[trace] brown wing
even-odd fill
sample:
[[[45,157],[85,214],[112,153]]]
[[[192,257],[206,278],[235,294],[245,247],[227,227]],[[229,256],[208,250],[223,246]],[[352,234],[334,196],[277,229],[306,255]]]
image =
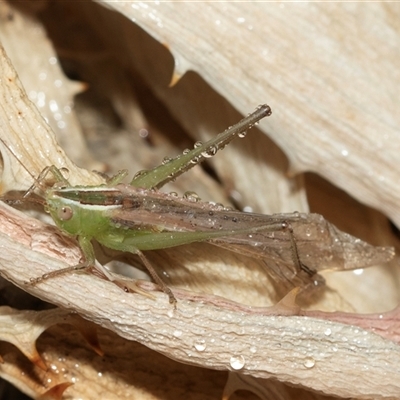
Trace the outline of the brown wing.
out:
[[[350,270],[386,262],[393,258],[393,248],[375,247],[339,230],[318,214],[294,213],[266,215],[229,210],[209,203],[191,201],[156,191],[137,189],[124,185],[118,185],[124,199],[121,208],[112,214],[113,221],[133,228],[144,227],[155,231],[212,232],[224,231],[229,232],[229,236],[223,236],[208,242],[247,256],[263,259],[270,273],[278,280],[294,282],[299,279],[304,283],[317,278],[298,273],[293,261],[293,248],[288,231],[281,228],[284,222],[291,225],[301,262],[311,270],[320,271],[328,269],[337,270]]]

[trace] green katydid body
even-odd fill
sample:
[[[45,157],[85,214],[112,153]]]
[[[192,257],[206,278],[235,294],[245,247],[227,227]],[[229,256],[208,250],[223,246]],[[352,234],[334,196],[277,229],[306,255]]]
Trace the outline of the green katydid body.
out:
[[[94,238],[100,243],[112,249],[134,253],[138,250],[145,251],[172,247],[195,242],[256,231],[258,227],[227,229],[221,224],[216,224],[214,213],[221,213],[221,208],[212,204],[202,203],[198,211],[192,202],[183,198],[178,199],[174,196],[166,193],[159,194],[147,189],[135,188],[128,185],[120,184],[114,187],[75,187],[60,189],[49,189],[46,198],[46,208],[58,226],[63,230],[73,235],[90,239]],[[209,220],[208,226],[199,227],[194,220]],[[161,197],[164,203],[160,207]],[[224,216],[230,213],[226,209]]]
[[[82,248],[86,249],[91,246],[90,242],[93,238],[108,248],[138,254],[142,251],[162,249],[195,242],[205,241],[244,255],[261,259],[265,262],[266,270],[287,290],[296,286],[307,287],[320,285],[324,280],[315,272],[325,269],[336,269],[341,270],[365,267],[366,261],[372,264],[388,260],[390,254],[386,248],[377,248],[372,246],[338,230],[318,214],[297,213],[268,215],[241,212],[204,202],[195,202],[166,193],[134,187],[130,185],[119,184],[111,187],[70,187],[62,189],[53,188],[48,190],[46,197],[47,208],[56,223],[62,230],[79,237]]]

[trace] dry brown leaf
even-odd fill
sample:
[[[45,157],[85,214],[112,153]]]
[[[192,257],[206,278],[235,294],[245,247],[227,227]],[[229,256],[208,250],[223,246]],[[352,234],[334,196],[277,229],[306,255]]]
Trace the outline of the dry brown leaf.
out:
[[[352,37],[351,45],[357,50],[350,52],[338,36],[349,38],[348,29],[371,19],[389,35],[394,30],[382,17],[391,14],[390,8],[374,5],[355,21],[356,9],[346,10],[343,5],[283,5],[268,5],[268,10],[256,4],[235,3],[198,5],[169,3],[159,4],[125,2],[107,4],[121,10],[168,46],[175,58],[177,75],[193,68],[239,111],[248,112],[257,104],[273,98],[274,118],[262,125],[289,156],[294,170],[305,169],[315,170],[363,201],[386,211],[393,217],[396,192],[393,181],[396,171],[391,164],[396,148],[393,126],[397,119],[393,102],[394,74],[379,75],[379,69],[389,71],[392,65],[382,55],[398,38],[393,34],[389,45],[376,33],[369,35],[368,48],[377,53],[373,63],[366,63],[358,54],[368,55],[363,43]],[[123,336],[143,343],[179,360],[213,368],[231,369],[244,363],[240,371],[263,377],[272,376],[281,380],[344,397],[365,398],[397,398],[399,346],[361,329],[321,319],[330,316],[276,318],[240,308],[220,314],[230,304],[209,296],[195,297],[181,291],[178,312],[173,315],[162,294],[156,293],[157,301],[123,293],[110,283],[88,275],[78,275],[58,278],[27,290],[58,305],[76,310],[86,317],[113,329]],[[121,102],[129,91],[117,87],[118,77],[123,76],[126,84],[140,72],[157,95],[192,134],[203,140],[239,119],[239,115],[195,74],[186,74],[173,89],[167,89],[173,61],[169,52],[153,41],[128,19],[90,2],[72,3],[55,2],[48,9],[41,3],[41,17],[47,24],[64,6],[73,18],[56,20],[60,37],[68,39],[61,50],[74,50],[74,40],[85,30],[91,38],[81,52],[67,52],[88,61],[85,72],[95,71],[97,82],[108,75],[110,97],[123,120],[137,106],[133,97]],[[214,166],[227,191],[240,204],[264,212],[307,210],[301,177],[289,181],[285,176],[287,162],[282,152],[260,132],[253,131],[247,138],[216,156]],[[69,168],[72,183],[96,183],[100,178],[75,169],[58,149],[36,110],[30,106],[9,64],[2,66],[3,100],[2,135],[35,176],[49,163]],[[8,251],[2,262],[2,273],[18,284],[51,268],[64,266],[53,258],[66,256],[69,264],[79,262],[79,251],[53,230],[5,209],[4,214],[2,243]],[[32,181],[7,149],[3,149],[3,189],[25,189]],[[354,298],[359,297],[358,287],[353,282],[350,293],[339,284],[340,295],[327,291],[328,308],[361,310]],[[370,286],[386,310],[396,299],[397,286],[376,288],[376,281],[393,282],[393,270],[378,271]],[[391,244],[383,219],[375,219],[367,226],[375,243]],[[222,295],[244,301],[225,281],[227,276],[222,274],[216,284]],[[250,302],[262,297],[265,274],[249,266],[249,270],[260,283]],[[82,20],[84,29],[63,30],[63,23]],[[355,232],[365,230],[365,225],[355,225],[352,212],[344,213]],[[191,289],[203,287],[197,278],[185,282]],[[182,12],[191,23],[191,31],[182,29]],[[320,30],[335,19],[342,22],[334,29]],[[372,76],[380,83],[366,88],[363,82]],[[158,162],[147,149],[143,163]],[[115,62],[112,69],[104,65],[104,54]],[[334,70],[320,57],[323,53],[327,60],[335,57]],[[363,306],[372,312],[377,301],[371,299]],[[50,146],[37,157],[38,143]],[[372,115],[380,106],[384,113],[380,120]],[[320,36],[337,45],[325,48]],[[22,110],[26,119],[9,120]],[[285,398],[301,398],[289,389]],[[272,36],[264,34],[267,28],[280,33]],[[222,190],[209,199],[225,198]],[[244,321],[253,332],[246,335]],[[356,69],[360,76],[356,80],[351,74]],[[382,152],[371,152],[379,144]],[[354,365],[365,366],[365,370],[354,369]],[[203,174],[194,174],[195,179],[203,179]],[[382,140],[375,132],[387,134]],[[356,282],[353,274],[345,280]],[[102,63],[93,62],[98,54]],[[90,369],[90,361],[81,367]],[[333,89],[327,97],[326,87]],[[137,396],[152,398],[146,393]]]

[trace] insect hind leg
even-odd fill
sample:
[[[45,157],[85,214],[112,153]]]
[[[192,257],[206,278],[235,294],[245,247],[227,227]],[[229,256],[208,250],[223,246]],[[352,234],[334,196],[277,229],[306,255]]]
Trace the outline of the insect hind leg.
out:
[[[174,295],[171,290],[163,281],[159,276],[154,268],[149,261],[145,256],[140,250],[136,250],[135,252],[139,257],[143,264],[145,266],[153,280],[158,284],[163,292],[167,294],[169,298],[169,302],[174,305],[175,309],[176,307],[177,301]]]
[[[301,262],[301,260],[299,254],[297,245],[294,234],[291,224],[286,221],[284,221],[281,225],[281,229],[288,232],[289,234],[290,241],[291,245],[291,251],[292,259],[296,268],[298,272],[303,271],[309,275],[310,276],[314,276],[316,273],[316,271],[310,268]]]

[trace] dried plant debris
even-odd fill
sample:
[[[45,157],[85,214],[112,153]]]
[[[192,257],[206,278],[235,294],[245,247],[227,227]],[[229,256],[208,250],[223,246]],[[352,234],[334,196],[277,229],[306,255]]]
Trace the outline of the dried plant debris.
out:
[[[88,322],[83,323],[83,321],[80,317],[69,312],[58,309],[46,310],[38,312],[34,311],[19,311],[6,306],[0,307],[0,319],[1,325],[0,340],[6,341],[15,345],[30,361],[43,370],[47,370],[47,367],[37,351],[35,344],[37,339],[46,329],[55,324],[64,323],[73,324],[78,328],[98,354],[103,355],[102,351],[99,346],[94,327]]]
[[[89,168],[103,169],[90,161],[71,107],[72,96],[90,83],[85,99],[96,99],[89,107],[82,101],[79,117],[90,144],[115,168],[133,167],[131,173],[157,165],[163,156],[180,154],[190,139],[168,139],[148,121],[157,120],[167,108],[176,119],[173,125],[167,117],[162,129],[172,135],[179,123],[196,140],[204,141],[241,118],[237,110],[246,113],[257,105],[273,99],[274,117],[253,130],[244,141],[230,146],[208,164],[217,182],[198,169],[178,181],[167,188],[172,191],[196,190],[203,198],[228,204],[228,197],[239,207],[263,213],[308,212],[303,176],[287,178],[288,163],[292,171],[315,170],[363,202],[376,206],[398,223],[396,112],[395,71],[399,34],[390,21],[396,10],[379,4],[363,8],[316,4],[195,4],[116,2],[33,2],[22,12],[10,2],[0,1],[0,39],[4,46],[0,55],[0,114],[2,169],[1,192],[27,190],[33,181],[15,155],[35,177],[49,164],[68,169],[70,184],[97,185],[105,182],[101,175],[77,168],[62,150]],[[281,399],[329,399],[325,395],[359,399],[398,399],[400,375],[398,285],[398,258],[384,269],[380,265],[359,275],[349,273],[323,274],[328,288],[307,302],[296,300],[296,289],[278,303],[277,291],[259,259],[201,243],[149,254],[149,258],[172,288],[179,302],[176,311],[154,284],[142,281],[131,281],[151,297],[126,292],[97,274],[73,274],[55,278],[34,287],[25,283],[49,271],[80,263],[81,253],[77,243],[56,229],[1,204],[0,213],[1,274],[20,287],[62,308],[44,312],[3,310],[0,338],[0,375],[34,398],[120,398],[155,399],[170,393],[172,398],[249,398],[248,390],[261,399],[271,396]],[[365,213],[361,224],[354,218],[356,213],[346,203],[332,214],[351,227],[350,232],[384,247],[396,244],[384,218]],[[97,323],[103,356],[95,353],[69,325],[53,326],[53,322],[79,321],[70,311]],[[359,268],[388,259],[371,247],[365,257],[356,257]],[[104,109],[96,108],[101,101],[111,107],[119,124],[106,125]],[[100,353],[93,326],[83,321],[80,329]],[[72,84],[59,67],[60,63],[80,81]],[[191,22],[191,31],[182,28],[182,18]],[[58,146],[49,124],[54,128],[63,147]],[[124,263],[137,266],[137,259],[123,258]],[[158,109],[144,112],[146,102]],[[282,148],[278,148],[263,132],[267,132]],[[330,192],[322,201],[330,208]],[[362,33],[363,39],[353,32],[354,25]],[[226,370],[231,372],[225,392]],[[96,131],[105,135],[97,143]],[[102,254],[106,261],[114,255]]]

